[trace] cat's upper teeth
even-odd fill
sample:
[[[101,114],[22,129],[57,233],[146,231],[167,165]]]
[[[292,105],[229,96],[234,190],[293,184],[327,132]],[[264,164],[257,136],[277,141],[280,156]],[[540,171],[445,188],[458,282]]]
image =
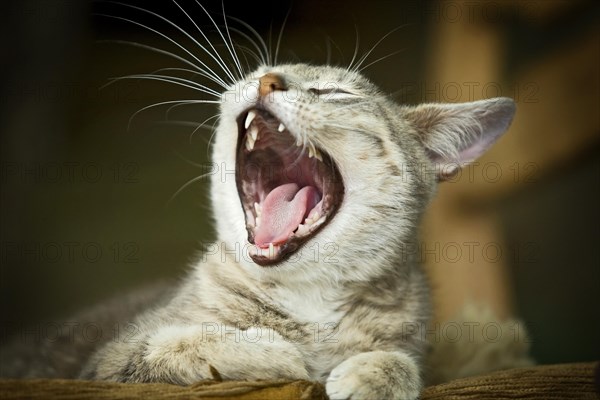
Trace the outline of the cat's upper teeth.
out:
[[[309,150],[308,153],[309,158],[315,157],[316,158],[320,161],[324,161],[322,160],[322,156],[319,150],[311,143],[310,142],[308,146]]]
[[[256,113],[253,111],[249,111],[246,118],[244,126],[246,130],[248,128],[256,116]]]
[[[255,111],[249,110],[244,123],[246,131],[246,141],[245,146],[248,152],[253,151],[255,145],[259,138],[259,128],[254,121],[257,115]],[[322,162],[323,160],[321,152],[310,142],[307,144],[308,150],[308,157],[313,159],[313,157]],[[297,137],[295,143],[297,147],[301,147],[305,144],[301,137]],[[280,121],[277,129],[280,133],[286,131],[286,126]]]

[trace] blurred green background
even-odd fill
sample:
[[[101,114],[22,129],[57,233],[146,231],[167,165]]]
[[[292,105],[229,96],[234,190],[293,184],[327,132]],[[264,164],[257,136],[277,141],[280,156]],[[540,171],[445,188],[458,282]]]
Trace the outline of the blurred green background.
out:
[[[158,82],[135,80],[121,81],[100,89],[111,77],[150,72],[167,67],[182,67],[175,60],[143,49],[113,42],[117,40],[133,41],[173,51],[180,50],[143,27],[96,14],[109,14],[141,22],[194,48],[176,29],[139,11],[106,2],[54,0],[4,2],[2,6],[2,70],[0,87],[1,177],[1,235],[0,316],[3,338],[33,324],[62,317],[127,289],[162,279],[175,280],[185,273],[202,243],[213,239],[206,183],[195,182],[169,201],[184,184],[204,172],[211,132],[194,126],[217,113],[214,105],[187,105],[167,111],[167,106],[145,110],[129,121],[135,111],[156,102],[199,97],[195,91]],[[560,132],[522,121],[515,128],[523,154],[555,142],[561,151],[531,155],[536,175],[527,185],[499,185],[486,196],[484,192],[472,196],[473,202],[497,208],[504,235],[510,243],[533,244],[531,257],[517,257],[508,262],[518,311],[532,332],[534,357],[545,363],[600,359],[600,318],[596,309],[600,282],[599,231],[600,129],[598,80],[599,6],[592,1],[471,2],[473,10],[461,2],[332,1],[224,2],[227,15],[247,21],[265,37],[276,37],[289,10],[280,51],[280,60],[325,63],[329,52],[334,63],[346,66],[352,57],[358,32],[362,54],[387,33],[401,26],[377,46],[365,64],[397,51],[402,51],[369,67],[365,73],[384,90],[406,104],[424,101],[455,101],[448,85],[435,86],[436,57],[444,54],[437,46],[442,24],[465,23],[464,36],[477,37],[479,29],[495,32],[501,54],[494,60],[499,84],[524,108]],[[172,1],[156,4],[128,1],[159,13],[193,34],[194,28]],[[216,43],[220,41],[194,1],[180,2]],[[588,65],[582,74],[566,74],[571,66],[559,70],[556,82],[547,74],[563,61]],[[448,53],[469,68],[473,67],[468,47],[464,53]],[[202,2],[218,18],[221,2]],[[559,110],[578,110],[581,114],[553,112],[553,104],[562,104]],[[568,86],[566,93],[547,85]],[[198,58],[211,61],[196,48]]]

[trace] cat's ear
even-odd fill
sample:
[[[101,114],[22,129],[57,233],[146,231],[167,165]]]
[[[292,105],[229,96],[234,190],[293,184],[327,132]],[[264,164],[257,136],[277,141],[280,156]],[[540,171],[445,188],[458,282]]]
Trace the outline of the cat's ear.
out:
[[[418,132],[430,158],[435,165],[439,180],[447,179],[456,173],[459,168],[473,161],[485,152],[508,128],[513,118],[516,107],[514,101],[509,98],[502,97],[465,103],[449,104],[424,104],[405,109],[405,115],[408,120]]]

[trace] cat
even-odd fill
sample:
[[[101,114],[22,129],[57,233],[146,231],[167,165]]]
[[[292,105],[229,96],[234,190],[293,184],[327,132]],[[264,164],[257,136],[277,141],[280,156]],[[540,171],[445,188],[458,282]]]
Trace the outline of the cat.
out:
[[[204,248],[192,270],[177,288],[167,292],[132,320],[133,333],[107,342],[94,351],[77,374],[79,378],[123,382],[162,382],[186,385],[205,379],[306,379],[323,382],[330,399],[417,399],[422,388],[423,360],[428,347],[422,331],[431,315],[427,280],[413,252],[420,220],[438,185],[485,152],[508,128],[515,114],[515,103],[507,97],[456,104],[399,105],[356,70],[325,65],[264,63],[253,72],[239,77],[219,96],[219,119],[212,150],[211,199],[218,240]]]
[[[87,363],[79,377],[124,382],[163,382],[189,384],[218,375],[224,379],[309,379],[323,382],[331,399],[417,399],[422,388],[421,363],[427,346],[420,331],[430,316],[427,281],[417,262],[402,250],[415,243],[420,218],[437,185],[488,149],[507,129],[515,111],[514,101],[504,97],[459,104],[397,105],[356,71],[329,66],[286,64],[260,67],[223,93],[212,158],[222,171],[212,175],[211,196],[219,240],[205,249],[193,271],[163,305],[144,312],[135,320],[136,332],[129,340],[110,342],[96,352]]]

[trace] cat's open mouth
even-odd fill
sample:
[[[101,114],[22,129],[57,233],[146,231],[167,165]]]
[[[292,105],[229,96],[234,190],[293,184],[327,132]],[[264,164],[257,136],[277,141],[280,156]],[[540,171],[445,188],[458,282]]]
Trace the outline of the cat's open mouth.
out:
[[[308,141],[297,138],[273,115],[264,110],[256,108],[242,113],[238,119],[239,135],[237,149],[236,182],[246,220],[246,225],[250,244],[249,255],[258,265],[267,266],[275,264],[287,258],[295,252],[332,219],[343,199],[344,187],[338,168],[328,155]]]

